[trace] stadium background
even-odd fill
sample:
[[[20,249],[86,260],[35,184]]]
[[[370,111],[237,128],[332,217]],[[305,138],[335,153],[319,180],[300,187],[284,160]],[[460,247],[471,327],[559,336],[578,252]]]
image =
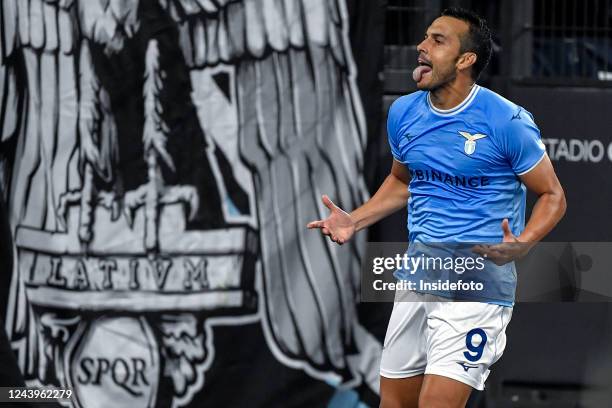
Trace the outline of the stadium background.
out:
[[[391,161],[384,126],[388,106],[398,96],[415,90],[410,75],[416,58],[415,47],[429,22],[445,7],[459,4],[485,15],[494,33],[494,59],[480,82],[533,112],[568,199],[568,211],[564,220],[546,240],[559,242],[610,242],[610,214],[612,200],[612,2],[610,0],[409,1],[160,1],[162,8],[129,13],[134,2],[92,0],[99,9],[78,14],[82,1],[20,0],[2,2],[1,180],[3,186],[1,325],[6,329],[15,360],[4,352],[0,385],[71,385],[79,391],[77,404],[84,406],[376,407],[377,360],[391,305],[358,303],[358,289],[343,290],[358,281],[356,269],[365,236],[362,235],[349,255],[309,237],[298,226],[325,211],[313,203],[325,191],[348,209],[364,197],[366,188],[372,193],[386,175]],[[242,269],[238,282],[215,284],[193,280],[188,289],[199,295],[241,293],[236,305],[223,296],[210,305],[175,300],[167,307],[138,306],[144,297],[129,297],[125,308],[101,303],[69,306],[71,297],[64,297],[64,304],[30,296],[39,283],[32,259],[54,252],[45,240],[71,230],[75,241],[64,261],[116,259],[121,270],[121,252],[99,252],[104,243],[88,240],[82,222],[63,225],[57,213],[57,203],[69,191],[83,196],[86,185],[119,196],[161,178],[168,186],[208,185],[194,221],[187,222],[185,244],[210,237],[202,249],[169,252],[163,237],[143,243],[132,259],[159,259],[163,269],[151,274],[158,301],[164,301],[164,258],[185,261],[231,253]],[[607,407],[612,403],[612,308],[608,302],[583,302],[575,278],[563,282],[558,302],[518,303],[508,330],[509,344],[503,357],[493,368],[486,392],[473,394],[470,407]],[[257,37],[257,29],[244,24],[247,46],[225,57],[196,51],[209,44],[231,13],[222,6],[236,2],[245,15],[261,19],[267,45],[248,40]],[[370,229],[368,241],[405,241],[405,213],[398,213]],[[98,215],[87,226],[109,240],[123,243],[149,236],[146,225],[139,225],[136,208],[130,236],[127,229],[106,233]],[[159,172],[146,176],[155,167],[141,158],[150,150],[129,148],[148,133],[165,134],[170,160],[156,144]],[[295,25],[270,22],[268,10],[301,9],[299,30],[305,35],[283,40]],[[95,157],[81,151],[89,134],[103,155],[114,148],[105,136],[117,135],[118,159],[110,153],[95,166]],[[81,153],[64,158],[68,171],[47,158],[46,132],[55,125],[55,146],[50,147],[61,164],[62,148]],[[78,89],[78,104],[62,98],[66,78]],[[350,157],[341,169],[329,163],[341,145]],[[97,97],[88,101],[84,78],[95,78]],[[90,289],[79,273],[102,275],[104,268],[76,272],[79,289]],[[335,271],[334,291],[325,291],[316,281],[327,282],[330,268]],[[62,144],[62,128],[73,126],[72,145]],[[283,77],[286,60],[305,70]],[[142,72],[155,80],[124,87]],[[295,283],[289,290],[273,283],[286,278]],[[192,167],[164,166],[164,163],[200,162]],[[124,43],[112,44],[114,31],[124,35]],[[280,108],[291,98],[293,116]],[[296,132],[297,140],[283,140],[283,132]],[[236,234],[206,235],[224,228]],[[113,294],[103,283],[94,291]],[[135,35],[129,36],[130,22],[136,21]],[[152,98],[156,108],[148,112],[147,98]],[[131,394],[120,379],[129,377]],[[206,36],[205,45],[197,44],[197,35]],[[193,151],[208,149],[202,160]],[[173,119],[189,124],[177,129]],[[85,63],[88,52],[93,55],[91,66]],[[101,172],[87,177],[88,168]],[[173,72],[174,82],[161,72]],[[237,130],[223,120],[239,123]],[[175,214],[159,213],[172,221]],[[321,264],[303,258],[322,258]],[[187,31],[193,43],[181,37]]]

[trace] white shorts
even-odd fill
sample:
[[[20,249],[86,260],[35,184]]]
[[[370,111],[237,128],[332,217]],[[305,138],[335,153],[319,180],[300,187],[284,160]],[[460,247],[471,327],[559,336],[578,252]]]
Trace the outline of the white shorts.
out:
[[[453,302],[443,297],[412,292],[403,292],[401,301],[395,301],[384,342],[380,372],[381,376],[388,378],[404,378],[424,374],[434,374],[457,380],[479,390],[483,390],[485,381],[489,374],[489,367],[501,357],[506,344],[505,330],[511,318],[512,308],[493,304],[473,302]]]

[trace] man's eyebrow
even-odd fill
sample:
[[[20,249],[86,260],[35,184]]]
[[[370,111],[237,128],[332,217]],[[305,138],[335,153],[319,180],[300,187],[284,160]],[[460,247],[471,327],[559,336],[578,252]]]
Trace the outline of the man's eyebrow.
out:
[[[426,31],[425,36],[425,37],[432,36],[430,37],[434,37],[434,39],[445,39],[446,37],[446,36],[440,33],[435,33],[437,32],[431,33],[428,34]]]

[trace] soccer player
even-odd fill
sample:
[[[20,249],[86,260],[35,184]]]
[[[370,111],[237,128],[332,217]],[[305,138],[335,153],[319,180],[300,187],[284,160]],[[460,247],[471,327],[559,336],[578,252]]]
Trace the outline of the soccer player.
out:
[[[328,218],[308,223],[308,228],[318,228],[338,244],[346,243],[355,233],[408,204],[409,249],[413,243],[468,242],[494,243],[474,247],[475,252],[506,268],[499,269],[487,294],[481,301],[452,302],[447,293],[426,293],[410,292],[410,302],[395,302],[386,334],[381,361],[381,408],[408,407],[445,408],[464,407],[472,389],[482,390],[491,365],[500,357],[506,344],[505,329],[511,317],[516,279],[513,260],[521,257],[556,225],[565,213],[566,205],[564,193],[551,164],[531,114],[521,107],[476,84],[477,79],[489,61],[491,52],[491,35],[485,21],[472,12],[457,8],[446,9],[428,28],[423,41],[417,46],[418,65],[412,74],[419,91],[401,97],[394,102],[388,113],[388,137],[394,159],[390,173],[373,197],[350,214],[339,208],[325,194],[322,199],[330,211]],[[539,197],[525,226],[526,187]]]

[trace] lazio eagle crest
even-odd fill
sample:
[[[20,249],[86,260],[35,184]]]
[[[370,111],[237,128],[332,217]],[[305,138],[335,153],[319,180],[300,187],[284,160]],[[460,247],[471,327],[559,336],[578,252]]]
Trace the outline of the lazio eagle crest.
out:
[[[464,146],[464,150],[467,155],[471,155],[475,152],[476,146],[476,140],[482,139],[483,138],[487,136],[487,135],[477,133],[472,135],[473,134],[467,133],[469,132],[458,131],[458,133],[466,139]]]

